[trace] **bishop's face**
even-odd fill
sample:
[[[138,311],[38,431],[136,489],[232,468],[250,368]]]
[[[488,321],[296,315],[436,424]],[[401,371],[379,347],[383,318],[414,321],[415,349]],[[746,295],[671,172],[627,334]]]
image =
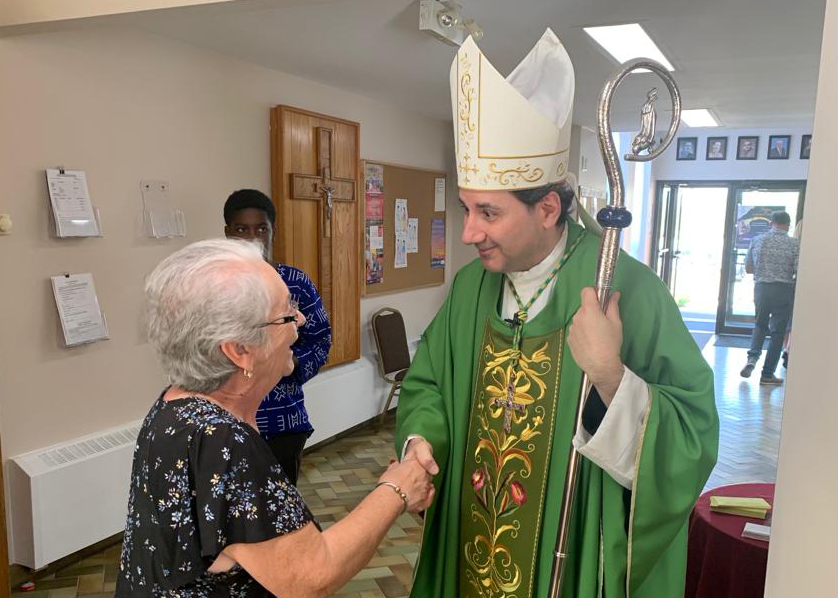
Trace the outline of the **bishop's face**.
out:
[[[560,232],[556,225],[561,209],[559,197],[554,193],[530,208],[508,191],[484,191],[460,189],[460,202],[464,210],[462,242],[475,246],[485,269],[492,272],[511,272],[527,270],[541,261],[553,248],[558,241]]]

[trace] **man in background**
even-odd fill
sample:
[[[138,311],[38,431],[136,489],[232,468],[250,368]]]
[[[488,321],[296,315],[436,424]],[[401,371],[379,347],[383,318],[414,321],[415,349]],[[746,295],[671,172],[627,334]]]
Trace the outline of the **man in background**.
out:
[[[763,365],[760,384],[780,385],[784,381],[774,375],[782,350],[784,338],[792,312],[795,279],[799,255],[799,240],[789,237],[790,215],[785,212],[774,212],[771,217],[771,230],[754,238],[747,254],[745,266],[746,272],[754,275],[755,322],[747,362],[739,374],[746,378],[750,377],[760,357],[765,337],[770,334],[769,346]]]
[[[299,475],[302,454],[306,441],[313,431],[304,403],[302,385],[314,376],[326,362],[331,345],[331,327],[320,297],[313,283],[305,273],[290,266],[273,262],[272,251],[276,214],[272,201],[261,191],[243,188],[231,194],[224,205],[225,236],[259,242],[266,261],[271,264],[288,287],[292,300],[307,319],[298,332],[299,338],[293,346],[295,368],[291,374],[279,380],[260,406],[255,419],[259,430],[291,482],[296,486]]]

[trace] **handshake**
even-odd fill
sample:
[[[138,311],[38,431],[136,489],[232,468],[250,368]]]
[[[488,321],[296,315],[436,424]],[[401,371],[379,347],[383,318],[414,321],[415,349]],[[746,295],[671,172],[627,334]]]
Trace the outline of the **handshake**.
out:
[[[431,477],[440,471],[433,458],[431,445],[422,438],[417,437],[410,440],[401,462],[393,461],[379,479],[379,483],[395,484],[404,494],[405,510],[414,513],[423,511],[430,507],[433,501],[435,491]]]

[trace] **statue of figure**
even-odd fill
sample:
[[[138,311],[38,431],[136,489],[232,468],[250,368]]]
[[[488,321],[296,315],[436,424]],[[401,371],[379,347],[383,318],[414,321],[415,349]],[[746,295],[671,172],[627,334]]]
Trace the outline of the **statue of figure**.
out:
[[[656,113],[653,105],[657,98],[657,88],[652,88],[647,95],[647,100],[641,111],[641,126],[640,131],[634,139],[632,143],[632,151],[635,155],[644,150],[650,150],[655,142],[654,138],[656,122]]]

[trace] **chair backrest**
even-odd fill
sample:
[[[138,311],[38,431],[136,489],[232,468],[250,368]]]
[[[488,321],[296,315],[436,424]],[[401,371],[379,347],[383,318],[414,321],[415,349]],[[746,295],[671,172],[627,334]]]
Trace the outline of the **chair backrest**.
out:
[[[379,365],[382,375],[391,373],[408,368],[410,364],[410,358],[403,317],[397,309],[384,307],[372,314],[371,323],[379,358]]]

